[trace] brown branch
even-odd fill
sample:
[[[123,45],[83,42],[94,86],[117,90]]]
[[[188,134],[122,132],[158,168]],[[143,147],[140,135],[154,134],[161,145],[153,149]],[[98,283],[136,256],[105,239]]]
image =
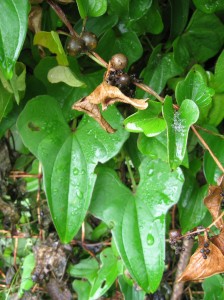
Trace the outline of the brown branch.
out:
[[[140,83],[134,82],[135,85],[143,90],[156,97],[156,99],[163,103],[164,102],[164,98],[163,98],[152,89],[150,87],[143,83]]]
[[[216,164],[222,172],[223,174],[224,172],[224,168],[218,159],[212,151],[208,145],[205,141],[197,131],[193,125],[192,124],[191,128],[197,137],[205,148],[207,151],[208,149],[208,151]]]
[[[187,265],[191,255],[191,251],[193,246],[194,241],[192,239],[184,238],[183,243],[183,248],[186,249],[182,252],[181,252],[177,267],[176,275],[175,276],[175,280],[177,280],[184,270],[185,269]],[[175,282],[173,288],[173,294],[172,292],[171,300],[180,300],[182,296],[184,288],[184,282],[178,282],[180,283]]]

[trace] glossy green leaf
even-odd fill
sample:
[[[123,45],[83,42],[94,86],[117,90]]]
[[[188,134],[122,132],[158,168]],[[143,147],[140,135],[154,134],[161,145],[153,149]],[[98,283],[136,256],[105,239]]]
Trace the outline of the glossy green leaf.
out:
[[[30,253],[29,255],[24,258],[23,264],[23,268],[20,287],[19,286],[18,296],[21,298],[24,293],[24,292],[29,290],[33,287],[34,283],[31,278],[31,275],[33,270],[35,266],[35,258],[33,253]]]
[[[183,62],[185,66],[190,63],[200,62],[204,62],[215,55],[220,49],[223,45],[224,39],[224,26],[217,16],[213,14],[209,15],[196,10],[193,15],[186,30],[178,39],[178,47],[177,44],[174,48],[174,54],[176,62],[180,64]],[[184,62],[184,58],[189,60]],[[180,52],[180,48],[182,49]]]
[[[170,34],[170,38],[173,39],[178,36],[182,33],[186,25],[188,20],[189,8],[189,0],[170,0],[171,12],[171,23]]]
[[[151,137],[155,136],[162,132],[166,128],[166,124],[165,120],[161,117],[162,108],[162,104],[158,102],[153,101],[149,101],[149,105],[147,109],[142,111],[138,111],[138,112],[130,116],[124,120],[125,129],[131,132],[144,132],[145,136]]]
[[[89,300],[92,300],[97,299],[103,295],[111,286],[115,280],[118,275],[118,264],[117,257],[115,257],[111,248],[107,248],[101,252],[100,256],[101,266],[93,283],[91,289],[89,297]]]
[[[0,123],[2,119],[5,116],[7,108],[9,105],[13,98],[13,94],[6,90],[1,81],[0,82]]]
[[[70,86],[75,87],[79,87],[85,85],[82,81],[80,81],[72,71],[68,67],[64,66],[57,66],[53,68],[48,72],[48,78],[49,82],[54,83],[63,82]]]
[[[10,0],[5,1],[0,1],[0,9],[1,13],[0,24],[0,67],[4,75],[7,79],[11,79],[13,75],[13,69],[16,62],[18,58],[24,42],[27,30],[28,20],[28,14],[29,4],[28,0],[22,0],[18,1]]]
[[[122,292],[124,296],[124,300],[131,300],[129,299],[136,300],[144,300],[145,298],[145,292],[142,290],[138,290],[133,286],[135,285],[130,285],[125,281],[123,276],[119,276],[119,277],[118,281]]]
[[[147,137],[143,134],[139,135],[138,144],[138,148],[144,155],[148,155],[152,158],[154,159],[158,159],[158,158],[164,161],[168,162],[167,147],[167,134],[165,131],[160,134],[154,137]]]
[[[158,93],[162,93],[161,92],[164,88],[167,82],[167,80],[182,73],[183,69],[178,65],[174,62],[173,53],[161,54],[161,47],[159,44],[154,50],[150,57],[146,67],[142,72],[140,76],[140,77],[144,79],[144,83],[149,86]],[[145,92],[139,89],[138,91],[137,89],[137,96],[140,98],[147,98],[149,97],[148,93]]]
[[[107,8],[107,0],[76,0],[80,16],[83,19],[87,17],[98,17],[102,15],[106,12]]]
[[[171,169],[176,169],[182,162],[184,158],[186,151],[187,142],[189,129],[191,125],[195,123],[198,119],[199,115],[199,111],[197,105],[193,101],[185,99],[181,104],[179,111],[174,111],[171,97],[167,96],[164,103],[163,112],[164,118],[167,124],[168,151],[168,157]]]
[[[116,15],[123,17],[127,15],[128,15],[129,11],[129,5],[130,0],[109,0],[108,3],[108,13],[113,15],[117,14]]]
[[[211,108],[212,98],[211,98],[214,93],[214,90],[208,87],[201,73],[193,68],[192,68],[184,80],[180,81],[177,85],[175,93],[178,104],[181,105],[182,103],[185,99],[189,99],[195,102],[197,105],[199,109],[200,113],[200,119],[198,120],[204,120],[207,116],[210,109]]]
[[[202,284],[203,289],[205,294],[203,300],[209,300],[213,299],[216,300],[220,300],[224,299],[224,280],[223,276],[218,274],[219,275],[214,275],[210,277],[205,279]]]
[[[142,55],[143,51],[142,46],[135,32],[129,31],[124,33],[120,36],[117,36],[114,30],[108,30],[103,36],[99,42],[97,49],[97,51],[104,59],[108,61],[112,56],[113,55],[117,53],[124,53],[128,58],[128,64],[129,66],[139,59]],[[104,50],[107,49],[107,51]]]
[[[223,80],[224,76],[224,67],[223,69],[224,61],[224,51],[222,51],[216,63],[215,67],[215,71],[214,76],[211,83],[212,88],[215,89],[216,93],[223,93],[224,91],[224,84]]]
[[[182,232],[183,234],[195,227],[202,225],[202,221],[206,214],[207,210],[203,200],[206,195],[207,195],[208,191],[208,185],[201,186],[200,188],[195,178],[189,174],[185,173],[185,180],[178,205],[179,218]]]
[[[180,194],[183,181],[182,173],[180,169],[172,172],[167,164],[159,160],[150,160],[145,158],[140,167],[140,175],[141,179],[135,195],[122,184],[115,173],[108,169],[102,168],[99,172],[92,199],[90,210],[96,216],[101,219],[111,228],[114,240],[119,253],[123,261],[134,280],[147,292],[154,292],[158,287],[164,270],[165,248],[165,216],[168,209],[177,202]]]
[[[220,94],[215,94],[212,99],[212,106],[209,112],[208,119],[208,123],[214,126],[216,126],[220,124],[224,118],[224,93]]]
[[[52,31],[50,32],[40,31],[35,34],[34,39],[33,41],[34,45],[40,45],[49,49],[50,52],[56,54],[56,58],[59,65],[66,66],[68,66],[68,62],[67,57],[65,53],[59,37],[57,32]]]
[[[79,278],[83,278],[87,279],[90,283],[91,285],[95,280],[99,267],[97,260],[91,257],[89,257],[89,258],[81,260],[78,264],[72,265],[69,266],[68,271],[68,272],[71,276]]]
[[[222,174],[221,170],[218,167],[211,156],[207,150],[204,155],[204,172],[206,179],[209,184],[213,184],[216,185],[218,179]],[[216,136],[210,135],[206,133],[200,132],[200,133],[205,140],[205,141],[208,145],[217,158],[221,164],[223,167],[224,165],[224,150],[223,152],[224,146],[224,139],[221,138]]]
[[[74,290],[75,290],[78,295],[78,299],[81,300],[89,300],[89,295],[91,287],[90,283],[87,281],[79,280],[75,280],[72,282],[72,286]]]
[[[223,10],[224,8],[224,2],[219,0],[193,0],[193,2],[197,9],[198,9],[205,13],[211,14],[217,11]]]
[[[96,177],[94,170],[98,162],[104,163],[117,153],[129,135],[121,126],[122,120],[121,116],[113,106],[105,112],[105,117],[117,130],[115,134],[111,135],[107,133],[98,125],[94,119],[85,116],[76,131],[72,132],[65,121],[60,107],[56,100],[48,96],[38,96],[28,103],[18,119],[18,129],[24,143],[29,149],[40,161],[43,167],[45,190],[48,198],[48,202],[54,223],[61,240],[64,242],[69,242],[79,230],[88,209]],[[87,143],[90,146],[86,147]]]
[[[146,14],[151,6],[152,4],[152,0],[140,1],[136,0],[132,0],[130,1],[129,12],[129,17],[130,19],[134,19],[136,20],[142,18],[142,16]]]

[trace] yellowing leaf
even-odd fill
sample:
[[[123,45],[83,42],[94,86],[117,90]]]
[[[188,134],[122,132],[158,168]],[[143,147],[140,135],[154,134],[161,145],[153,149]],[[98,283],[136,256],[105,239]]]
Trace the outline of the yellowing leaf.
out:
[[[48,78],[49,82],[54,83],[63,82],[70,86],[74,87],[78,87],[86,85],[85,84],[77,78],[73,72],[71,71],[69,67],[63,66],[57,66],[49,70],[47,78]]]

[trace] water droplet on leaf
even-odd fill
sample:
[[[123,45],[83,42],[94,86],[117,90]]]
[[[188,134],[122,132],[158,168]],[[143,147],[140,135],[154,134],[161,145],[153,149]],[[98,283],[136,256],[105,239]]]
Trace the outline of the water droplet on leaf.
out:
[[[78,175],[79,171],[78,168],[74,168],[73,171],[73,175]]]
[[[147,244],[150,246],[154,244],[154,238],[152,234],[148,234],[147,237]]]
[[[79,199],[82,199],[83,197],[83,193],[79,190],[78,189],[76,194]]]

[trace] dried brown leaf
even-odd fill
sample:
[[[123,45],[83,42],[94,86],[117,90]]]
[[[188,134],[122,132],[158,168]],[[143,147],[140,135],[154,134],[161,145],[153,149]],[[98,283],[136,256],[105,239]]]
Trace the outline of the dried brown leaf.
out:
[[[177,281],[179,282],[184,281],[197,281],[206,278],[215,274],[222,273],[224,272],[224,257],[222,253],[217,246],[215,246],[210,240],[209,248],[210,252],[211,253],[207,254],[207,259],[204,259],[201,252],[200,252],[202,249],[205,241],[204,237],[200,237],[199,242],[199,246],[196,251],[192,256],[188,265],[185,270],[182,274],[178,279]]]
[[[31,10],[29,14],[28,23],[29,29],[35,33],[36,33],[41,30],[42,16],[42,8],[39,6],[32,6]]]
[[[79,100],[80,101],[85,100],[93,104],[102,104],[102,108],[103,110],[107,109],[108,106],[113,104],[116,102],[121,102],[129,104],[140,110],[145,110],[148,106],[147,99],[137,99],[128,97],[121,92],[117,87],[109,85],[109,84],[104,81],[90,94],[90,95],[84,98]]]
[[[86,113],[91,117],[95,119],[100,125],[103,129],[109,133],[114,133],[115,131],[110,125],[103,117],[101,114],[99,107],[95,104],[90,103],[86,98],[83,98],[83,100],[77,102],[73,105],[73,109],[75,109],[79,111],[82,111]]]
[[[223,190],[221,186],[222,182],[221,182],[220,186],[210,186],[209,188],[208,195],[209,196],[205,197],[204,202],[205,206],[207,207],[213,218],[213,222],[214,221],[220,216],[221,212],[221,205],[223,197],[222,194]],[[220,229],[224,228],[223,227],[223,220],[221,217],[215,224],[216,227]]]
[[[212,243],[218,247],[224,256],[224,229],[223,229],[220,234],[216,235],[212,237],[211,238]]]

